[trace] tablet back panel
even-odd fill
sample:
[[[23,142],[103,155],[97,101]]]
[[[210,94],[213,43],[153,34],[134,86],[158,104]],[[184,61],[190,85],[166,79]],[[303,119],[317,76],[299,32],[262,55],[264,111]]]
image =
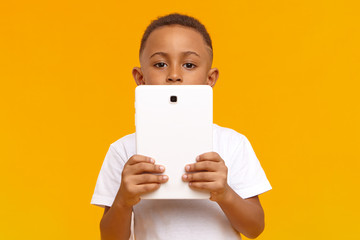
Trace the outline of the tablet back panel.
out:
[[[136,100],[135,104],[136,112],[135,120],[136,128],[136,142],[137,154],[148,156],[154,158],[157,164],[165,165],[165,174],[169,176],[168,182],[164,184],[157,191],[142,196],[143,199],[200,199],[209,198],[209,193],[194,190],[189,188],[188,184],[182,181],[185,165],[190,163],[194,163],[197,156],[203,153],[212,151],[213,145],[212,132],[213,120],[213,101],[212,88],[207,85],[141,85],[136,88],[135,95]],[[176,97],[177,102],[170,102],[176,100],[172,96]]]

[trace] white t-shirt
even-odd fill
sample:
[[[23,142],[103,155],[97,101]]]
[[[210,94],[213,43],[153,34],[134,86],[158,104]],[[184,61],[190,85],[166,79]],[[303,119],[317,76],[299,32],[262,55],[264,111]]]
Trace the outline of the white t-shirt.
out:
[[[233,228],[223,212],[217,203],[209,200],[147,200],[143,199],[133,207],[134,219],[133,230],[137,240],[150,239],[148,240],[161,239],[204,239],[213,240],[225,239],[229,240],[234,239],[241,239],[240,235]],[[231,129],[222,127],[215,124],[213,126],[213,151],[218,153],[225,162],[228,169],[228,184],[236,193],[244,199],[258,195],[271,189],[271,186],[252,148],[250,143],[245,136]],[[91,203],[100,206],[111,206],[120,187],[122,170],[126,162],[132,155],[136,154],[135,143],[135,132],[122,138],[111,144],[100,171]]]

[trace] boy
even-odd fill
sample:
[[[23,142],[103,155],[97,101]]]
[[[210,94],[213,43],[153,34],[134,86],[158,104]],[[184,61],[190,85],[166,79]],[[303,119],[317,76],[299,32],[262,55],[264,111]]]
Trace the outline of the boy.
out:
[[[135,155],[135,134],[128,135],[111,144],[100,172],[91,203],[100,206],[106,206],[100,225],[102,239],[128,239],[133,232],[137,240],[148,239],[241,239],[240,233],[250,238],[256,238],[264,229],[264,213],[257,195],[272,189],[246,137],[230,129],[221,127],[214,124],[214,152],[205,153],[198,156],[195,163],[184,166],[186,172],[183,176],[183,181],[188,182],[190,188],[206,190],[210,193],[210,200],[141,200],[141,195],[158,189],[160,185],[168,181],[168,176],[162,174],[167,166],[156,165],[156,160],[148,156]],[[218,79],[219,71],[215,68],[211,68],[213,55],[211,39],[204,26],[194,18],[178,14],[171,14],[154,20],[146,30],[141,41],[140,54],[140,60],[141,68],[135,67],[132,72],[137,85],[146,84],[207,84],[213,87]],[[132,213],[134,217],[134,222],[132,230]]]

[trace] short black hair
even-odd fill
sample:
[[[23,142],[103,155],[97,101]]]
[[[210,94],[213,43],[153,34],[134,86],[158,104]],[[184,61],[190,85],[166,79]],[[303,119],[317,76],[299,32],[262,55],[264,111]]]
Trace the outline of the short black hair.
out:
[[[140,56],[143,51],[145,47],[146,42],[151,33],[158,28],[164,26],[175,25],[179,25],[191,28],[195,30],[201,34],[206,44],[211,50],[211,59],[213,54],[212,42],[210,36],[205,27],[200,21],[192,17],[186,15],[175,13],[174,13],[160,17],[153,21],[151,23],[146,29],[143,35],[141,42],[139,54]]]

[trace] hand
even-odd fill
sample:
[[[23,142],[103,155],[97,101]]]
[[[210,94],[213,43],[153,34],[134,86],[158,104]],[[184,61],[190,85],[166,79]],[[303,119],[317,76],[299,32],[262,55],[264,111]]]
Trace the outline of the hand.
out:
[[[141,195],[147,193],[157,190],[161,184],[168,181],[168,176],[164,175],[156,175],[153,173],[161,173],[165,171],[164,166],[156,165],[154,159],[145,156],[139,155],[133,155],[127,162],[124,167],[122,174],[122,178],[120,187],[116,199],[121,205],[127,207],[131,207],[139,202]]]
[[[210,152],[199,155],[196,160],[196,163],[186,165],[185,168],[186,173],[182,177],[184,182],[189,182],[189,186],[194,189],[210,191],[210,200],[218,202],[224,199],[226,195],[231,189],[227,182],[227,174],[228,170],[224,161],[217,152]]]

